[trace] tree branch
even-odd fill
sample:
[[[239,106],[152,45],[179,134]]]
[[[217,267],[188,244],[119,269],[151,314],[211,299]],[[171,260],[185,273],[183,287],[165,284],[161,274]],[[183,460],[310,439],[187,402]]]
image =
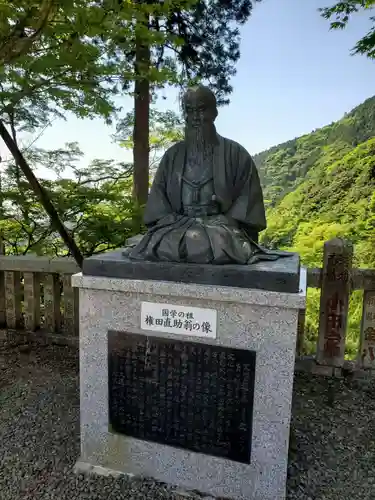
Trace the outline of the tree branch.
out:
[[[18,20],[18,21],[9,35],[5,38],[0,46],[0,65],[8,64],[13,60],[27,53],[35,41],[40,37],[52,14],[52,13],[57,11],[57,2],[54,0],[44,0],[38,13],[35,12],[35,7],[29,9],[24,17]],[[24,29],[31,29],[33,31],[28,37]],[[26,26],[28,22],[30,22],[30,26]]]

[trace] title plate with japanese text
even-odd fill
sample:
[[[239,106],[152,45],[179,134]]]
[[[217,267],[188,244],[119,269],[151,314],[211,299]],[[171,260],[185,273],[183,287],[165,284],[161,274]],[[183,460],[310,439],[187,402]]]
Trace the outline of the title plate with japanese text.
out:
[[[200,308],[174,305],[162,303],[141,302],[141,329],[145,330],[209,338],[216,338],[217,334],[217,311],[212,309]]]

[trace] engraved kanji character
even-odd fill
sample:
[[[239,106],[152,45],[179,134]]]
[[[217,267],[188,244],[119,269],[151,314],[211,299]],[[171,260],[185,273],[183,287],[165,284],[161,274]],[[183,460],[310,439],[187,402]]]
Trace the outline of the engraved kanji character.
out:
[[[184,318],[185,314],[185,313],[181,311],[178,313],[178,317],[180,318]]]
[[[340,355],[340,347],[338,344],[337,339],[333,338],[328,338],[325,343],[324,348],[325,352],[327,353],[328,357],[332,358]]]
[[[176,318],[173,322],[173,327],[178,328],[182,328],[183,324],[183,322],[181,320],[177,319]]]
[[[188,319],[193,320],[194,318],[193,313],[189,312],[186,314],[186,319]]]
[[[197,322],[193,324],[193,330],[200,330],[200,324]]]
[[[172,327],[171,320],[169,317],[167,318],[165,318],[164,321],[164,327]]]
[[[211,326],[210,322],[205,321],[207,322],[202,322],[202,330],[204,333],[208,333],[212,332]]]
[[[162,319],[159,318],[155,320],[155,324],[159,326],[162,326],[163,324],[163,319]]]
[[[145,321],[146,325],[153,325],[154,323],[154,318],[150,315],[146,315]]]
[[[169,310],[167,309],[163,309],[162,312],[162,316],[164,317],[168,317],[169,315]]]
[[[170,316],[173,318],[175,318],[177,315],[177,311],[175,310],[171,310],[170,312]]]
[[[366,329],[364,333],[365,333],[365,340],[372,342],[374,342],[375,340],[375,328],[370,327]]]
[[[189,320],[185,320],[184,324],[184,328],[191,331],[193,327],[192,321]]]

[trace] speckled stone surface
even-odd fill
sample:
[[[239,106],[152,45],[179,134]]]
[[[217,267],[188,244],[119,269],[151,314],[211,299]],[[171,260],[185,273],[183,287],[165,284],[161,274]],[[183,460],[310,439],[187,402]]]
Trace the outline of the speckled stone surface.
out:
[[[190,490],[197,490],[209,495],[244,500],[284,500],[285,494],[289,433],[298,310],[305,305],[306,280],[304,270],[301,274],[301,293],[290,294],[224,287],[199,286],[160,282],[123,280],[74,275],[73,284],[80,287],[80,375],[81,409],[81,462],[126,473],[154,478]],[[218,313],[217,339],[201,338],[198,342],[253,350],[257,352],[253,419],[251,464],[244,464],[110,433],[108,419],[107,330],[156,335],[140,329],[140,310],[142,301],[156,302],[216,309]],[[158,333],[158,337],[183,339],[181,335]],[[183,336],[184,340],[198,341],[196,337]]]
[[[246,304],[251,304],[263,306],[293,308],[303,308],[305,303],[306,275],[306,270],[301,268],[300,281],[300,293],[288,293],[268,291],[256,289],[248,289],[233,287],[225,287],[206,285],[179,283],[166,281],[136,280],[91,276],[87,276],[80,273],[72,276],[72,285],[84,289],[91,289],[124,293],[129,296],[132,295],[153,296],[157,297],[156,301],[162,302],[161,298],[166,296],[170,299],[182,300],[181,305],[187,299],[194,299]]]

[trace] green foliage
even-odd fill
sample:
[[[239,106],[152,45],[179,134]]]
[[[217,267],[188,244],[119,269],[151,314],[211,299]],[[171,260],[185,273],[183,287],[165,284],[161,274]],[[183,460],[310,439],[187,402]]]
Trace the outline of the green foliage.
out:
[[[153,47],[152,54],[153,65],[171,72],[178,75],[177,83],[204,80],[217,95],[218,103],[223,104],[228,102],[227,96],[233,91],[229,80],[236,74],[235,66],[240,56],[240,33],[237,25],[242,25],[249,19],[254,4],[262,0],[242,0],[235,2],[228,0],[197,0],[190,8],[171,12],[169,16],[159,17],[153,17],[149,25],[149,29],[158,33],[167,33],[169,38],[173,43],[167,42]]]
[[[120,2],[112,0],[0,0],[0,118],[18,129],[34,130],[47,124],[52,116],[68,110],[81,117],[103,116],[109,122],[116,110],[115,97],[121,92],[130,92],[133,79],[146,76],[155,89],[167,83],[179,84],[202,79],[217,91],[219,100],[225,101],[224,96],[232,91],[228,81],[235,72],[234,66],[239,57],[239,33],[235,24],[242,24],[249,18],[252,8],[252,1],[231,2],[196,0],[179,0],[150,3],[142,2]],[[136,38],[152,48],[152,66],[144,69],[145,74],[134,71]]]
[[[132,196],[133,174],[132,164],[116,163],[112,161],[96,159],[84,169],[78,164],[83,155],[76,143],[69,143],[63,148],[48,151],[33,147],[26,149],[24,154],[31,168],[43,167],[52,170],[57,179],[40,181],[50,197],[62,221],[70,231],[82,253],[86,256],[124,246],[127,239],[143,231],[142,215]],[[2,170],[0,190],[0,231],[8,254],[20,254],[33,253],[39,255],[67,255],[67,251],[19,168],[9,161]],[[180,117],[171,111],[163,112],[152,110],[151,117],[151,142],[154,161],[150,166],[155,168],[162,153],[171,145],[182,138],[182,123]],[[132,148],[131,137],[133,114],[129,113],[118,125],[115,139],[127,148]]]
[[[121,2],[111,0],[0,0],[0,117],[17,130],[34,130],[46,124],[53,115],[62,116],[61,111],[70,111],[80,117],[102,116],[109,122],[116,109],[114,98],[121,92],[128,92],[135,75],[133,58],[128,55],[134,52],[136,37],[140,37],[143,42],[155,46],[168,44],[172,47],[180,43],[176,34],[151,31],[135,21],[141,19],[147,14],[160,17],[167,17],[177,9],[189,8],[194,0],[167,1],[151,4],[139,2]],[[150,80],[160,83],[173,78],[172,73],[153,68],[147,76]]]
[[[183,128],[184,126],[182,118],[176,113],[172,111],[161,112],[154,108],[150,109],[150,133],[149,137],[150,147],[150,170],[152,171],[156,169],[163,153],[171,146],[175,143],[183,139]],[[114,138],[123,148],[132,150],[133,146],[133,137],[134,113],[128,112],[125,117],[117,123],[116,132]]]
[[[114,70],[114,62],[111,58],[107,41],[102,41],[100,36],[104,29],[113,25],[112,20],[106,21],[105,10],[100,8],[99,3],[90,3],[84,0],[59,2],[50,1],[54,5],[37,38],[28,46],[28,50],[15,52],[10,61],[0,66],[1,87],[0,98],[2,118],[17,124],[17,128],[31,130],[44,125],[51,115],[60,113],[61,109],[71,111],[79,116],[92,116],[98,113],[108,119],[114,110],[113,98],[117,90],[116,85],[111,82]],[[24,1],[20,0],[0,3],[0,16],[8,26],[15,44],[24,37],[25,30],[22,26],[30,20],[30,12]],[[43,1],[33,1],[35,11],[42,10]],[[11,26],[19,24],[21,29],[17,36]],[[115,61],[119,66],[121,61]]]
[[[130,165],[116,164],[111,161],[95,160],[85,169],[77,168],[76,163],[82,154],[76,144],[67,144],[65,149],[50,151],[32,150],[27,153],[27,158],[31,165],[49,165],[52,159],[58,180],[41,180],[42,185],[48,193],[57,210],[62,221],[71,232],[84,256],[89,255],[124,246],[126,239],[140,232],[142,228],[141,215],[137,209],[131,195],[132,181]],[[18,254],[34,253],[38,255],[68,255],[64,245],[24,177],[13,164],[8,164],[2,179],[0,230],[3,236],[7,253]],[[67,164],[73,173],[72,177],[64,176]]]
[[[342,237],[352,241],[355,249],[353,267],[375,268],[375,98],[370,98],[338,122],[268,151],[258,156],[263,159],[262,170],[263,183],[278,171],[279,175],[277,182],[285,196],[270,203],[267,211],[268,227],[262,234],[261,240],[266,246],[282,248],[298,252],[301,256],[303,264],[309,267],[321,267],[324,242],[335,237]],[[347,355],[353,357],[357,351],[360,324],[362,292],[352,293],[348,330]],[[319,297],[321,292],[310,290],[308,298],[308,309],[306,322],[307,350],[315,350],[318,326]],[[272,186],[264,188],[270,197]],[[288,176],[287,168],[291,171],[292,175]]]
[[[274,206],[284,195],[298,187],[313,166],[319,164],[329,166],[342,158],[356,146],[367,140],[375,135],[375,97],[372,97],[346,115],[343,119],[308,134],[281,144],[254,156],[255,161],[258,167],[261,181],[264,188],[264,196],[268,206]]]
[[[370,235],[374,222],[375,213],[372,199],[375,186],[374,176],[375,168],[375,139],[370,139],[349,152],[342,158],[331,164],[326,162],[321,158],[309,172],[305,180],[298,186],[296,190],[286,195],[275,208],[269,210],[268,227],[263,234],[263,240],[272,246],[290,246],[303,253],[306,248],[309,256],[309,265],[317,265],[321,259],[321,243],[336,236],[349,237],[355,243],[362,243]],[[371,265],[375,262],[369,254],[363,265]]]
[[[331,20],[331,29],[344,29],[347,25],[352,15],[359,12],[363,9],[368,10],[375,8],[375,0],[343,0],[345,1],[340,1],[331,7],[328,7],[320,9],[322,16],[326,19]],[[370,19],[374,25],[367,34],[357,42],[352,51],[353,54],[364,54],[371,58],[375,58],[375,18],[373,15]]]

